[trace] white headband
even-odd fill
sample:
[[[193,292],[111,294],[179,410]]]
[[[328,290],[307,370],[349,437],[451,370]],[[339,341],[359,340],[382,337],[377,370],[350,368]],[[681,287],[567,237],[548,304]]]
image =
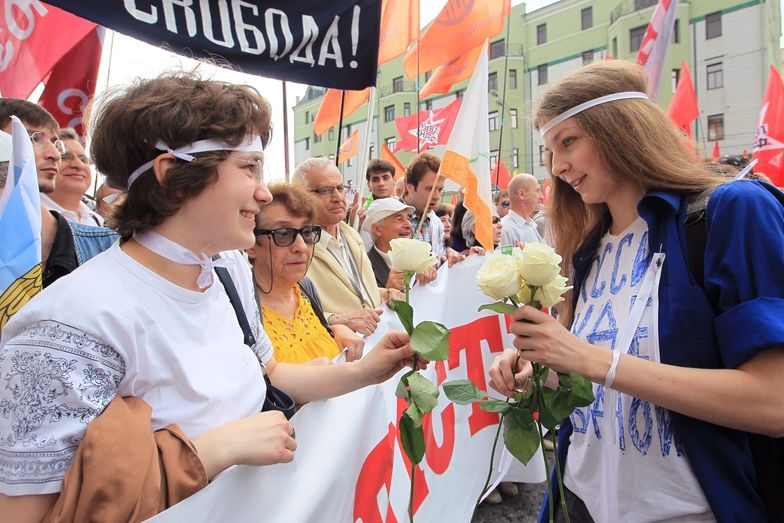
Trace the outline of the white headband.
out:
[[[190,162],[196,158],[188,153],[195,153],[226,150],[231,151],[260,152],[264,149],[259,136],[249,136],[241,143],[235,146],[222,141],[212,139],[202,140],[173,149],[163,142],[159,140],[155,146],[159,150],[169,153],[180,159]],[[145,163],[132,172],[128,179],[127,186],[128,190],[139,176],[145,172],[153,166],[155,160],[154,159]]]
[[[543,125],[540,129],[541,136],[543,136],[554,127],[565,120],[585,110],[601,104],[613,101],[625,99],[648,99],[647,94],[640,92],[630,91],[615,93],[593,99],[578,105],[558,115]]]

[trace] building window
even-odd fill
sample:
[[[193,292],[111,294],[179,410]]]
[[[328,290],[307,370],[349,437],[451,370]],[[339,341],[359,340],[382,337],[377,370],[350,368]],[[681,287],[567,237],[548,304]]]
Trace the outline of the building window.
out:
[[[305,111],[305,124],[311,123],[310,122],[310,113],[309,111]]]
[[[723,62],[718,62],[720,63],[708,64],[706,68],[707,78],[707,89],[709,90],[723,88]]]
[[[393,91],[394,93],[401,92],[404,90],[403,82],[403,78],[404,77],[400,76],[393,79]]]
[[[427,71],[425,74],[425,82],[427,82],[431,77],[433,73],[432,69],[431,71]]]
[[[671,78],[672,90],[673,94],[676,91],[678,82],[680,78],[681,69],[679,68],[673,68],[671,74]]]
[[[716,12],[705,16],[706,39],[710,39],[722,36],[722,29],[721,12]]]
[[[546,24],[541,24],[537,26],[537,45],[540,45],[546,43],[547,39],[547,31]]]
[[[455,91],[455,93],[454,93],[456,98],[462,100],[464,94],[464,90],[462,89]]]
[[[710,115],[707,117],[708,127],[708,140],[711,141],[721,140],[724,139],[724,114],[717,114],[715,115]]]
[[[639,10],[656,5],[657,4],[657,0],[634,0],[635,10]]]
[[[490,153],[490,169],[494,171],[498,163],[499,154],[499,150],[491,150]]]
[[[591,28],[593,25],[592,7],[588,7],[581,10],[581,29],[584,30]]]
[[[519,149],[517,148],[513,148],[512,153],[512,165],[513,169],[517,169],[519,166]]]
[[[495,131],[499,129],[499,115],[497,111],[489,113],[488,117],[489,125],[489,130],[491,131]]]
[[[390,152],[394,152],[395,150],[396,142],[396,138],[394,137],[389,137],[385,139],[385,143]]]
[[[310,139],[311,138],[307,137],[305,139],[305,149],[308,150],[310,149]]]
[[[497,91],[498,82],[497,79],[497,72],[493,72],[488,74],[488,90],[491,91]]]
[[[431,100],[425,100],[424,105],[425,110],[429,110],[428,111],[433,109],[433,101]]]
[[[389,105],[391,106],[386,106],[384,109],[384,121],[386,122],[390,122],[394,120],[395,118],[395,109],[394,105]]]
[[[545,156],[544,151],[544,147],[543,145],[539,145],[539,163],[540,167],[545,165],[544,158]]]
[[[613,37],[612,42],[612,57],[617,59],[618,55],[618,44],[617,37]]]
[[[403,105],[403,116],[409,116],[411,113],[411,104],[407,102],[406,101]]]
[[[334,128],[330,128],[328,132],[328,138],[330,141],[334,141],[335,139],[335,135]]]
[[[320,143],[322,140],[322,136],[320,135],[315,135],[314,133],[313,139],[313,143]]]
[[[592,49],[591,51],[584,51],[582,54],[582,64],[585,65],[592,63],[594,57]]]
[[[368,156],[368,160],[370,160],[374,158],[375,156],[375,144],[370,143],[372,144],[369,145]]]
[[[548,80],[548,64],[542,64],[537,67],[538,85],[542,85],[547,84]]]
[[[509,72],[509,88],[512,89],[517,89],[517,73],[516,69],[510,69]]]
[[[680,28],[679,19],[676,18],[674,22],[672,43],[676,44],[681,42],[680,41]]]
[[[491,60],[505,55],[505,40],[501,39],[493,42],[490,44],[489,55],[489,59]]]
[[[514,129],[518,128],[518,114],[517,109],[510,109],[510,127]]]
[[[637,27],[630,30],[630,52],[638,52],[640,48],[643,38],[647,28],[647,25],[642,25],[644,26]]]

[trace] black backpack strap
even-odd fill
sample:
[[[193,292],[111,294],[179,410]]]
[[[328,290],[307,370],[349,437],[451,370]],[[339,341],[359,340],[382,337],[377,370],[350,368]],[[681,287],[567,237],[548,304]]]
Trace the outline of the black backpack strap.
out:
[[[227,269],[223,267],[215,267],[214,269],[219,279],[224,287],[228,297],[237,317],[240,326],[243,332],[245,344],[252,348],[255,346],[256,342],[236,288]]]
[[[309,278],[306,277],[298,282],[301,291],[305,297],[310,303],[315,313],[323,327],[327,330],[330,336],[334,337],[334,334],[324,314],[318,293],[312,282]]]
[[[712,189],[711,189],[688,198],[688,203],[687,214],[684,224],[687,246],[687,263],[689,271],[699,286],[704,289],[704,258],[707,245],[707,238],[706,213],[707,205]]]

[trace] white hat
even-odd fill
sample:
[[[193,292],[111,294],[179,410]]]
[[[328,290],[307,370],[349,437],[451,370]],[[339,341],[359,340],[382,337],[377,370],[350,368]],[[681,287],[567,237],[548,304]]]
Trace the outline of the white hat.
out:
[[[406,210],[410,212],[415,211],[414,207],[408,205],[393,197],[374,200],[366,211],[366,216],[361,229],[370,233],[373,225],[386,218],[401,211]]]
[[[0,131],[0,162],[10,162],[11,158],[12,140],[11,135],[5,132]]]

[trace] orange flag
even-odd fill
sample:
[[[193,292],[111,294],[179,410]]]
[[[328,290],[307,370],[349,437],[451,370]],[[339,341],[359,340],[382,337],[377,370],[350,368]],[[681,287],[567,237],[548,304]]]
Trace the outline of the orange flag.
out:
[[[682,62],[681,74],[677,84],[675,92],[667,111],[668,116],[675,124],[686,136],[691,137],[691,123],[700,115],[694,85],[687,64]]]
[[[405,176],[406,169],[404,167],[396,157],[389,149],[386,144],[381,144],[381,159],[390,162],[395,168],[395,173],[394,178],[396,180]]]
[[[495,169],[492,170],[491,175],[491,181],[496,185],[498,190],[503,190],[507,189],[509,184],[511,180],[511,175],[503,161],[504,160],[499,160],[499,162]]]
[[[340,119],[341,90],[337,89],[328,89],[317,114],[313,124],[313,130],[315,135],[319,136],[323,134],[330,128],[338,124]],[[349,90],[345,91],[345,98],[343,116],[344,120],[366,102],[368,101],[370,93],[370,87],[360,91],[353,91]]]
[[[348,139],[341,144],[339,148],[339,154],[338,165],[357,155],[359,148],[359,140],[358,129],[355,129],[351,134]]]
[[[380,65],[405,53],[410,43],[418,38],[419,30],[419,16],[420,4],[419,0],[383,0],[382,7],[381,24],[378,59],[378,64]]]
[[[470,2],[463,0],[449,0],[436,18],[427,28],[416,45],[408,51],[404,60],[404,71],[409,78],[414,78],[417,73],[417,53],[419,53],[419,73],[424,73],[449,62],[465,54],[502,31],[504,24],[504,17],[511,12],[510,0],[474,0]]]
[[[721,154],[719,144],[717,140],[714,145],[712,156],[712,161],[714,161],[718,160],[721,156]]]
[[[460,56],[449,63],[438,67],[420,91],[419,98],[423,99],[433,94],[440,93],[445,94],[449,92],[452,86],[456,83],[471,77],[483,45],[479,45],[467,53]]]

